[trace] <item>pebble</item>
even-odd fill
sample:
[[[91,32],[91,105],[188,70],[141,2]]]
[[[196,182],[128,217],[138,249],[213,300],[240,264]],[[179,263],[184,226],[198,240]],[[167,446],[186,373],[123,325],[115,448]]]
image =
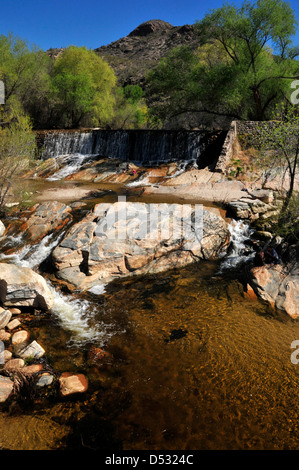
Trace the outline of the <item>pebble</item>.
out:
[[[65,396],[76,393],[81,393],[86,391],[88,387],[88,382],[86,377],[82,374],[74,374],[66,372],[61,375],[59,379],[60,385],[60,391],[62,396]]]
[[[19,358],[16,358],[8,360],[4,366],[4,369],[7,370],[16,370],[24,367],[25,363],[25,362],[23,359]]]
[[[0,341],[5,342],[9,342],[9,341],[11,337],[11,333],[8,332],[3,329],[1,329],[0,332]]]
[[[12,316],[11,312],[8,310],[3,310],[0,314],[0,329],[5,328],[6,326],[9,322]]]
[[[25,359],[28,358],[38,358],[42,357],[45,353],[45,350],[35,341],[32,342],[32,343],[27,346],[23,349],[18,352],[18,355],[23,358]]]
[[[12,320],[7,324],[7,328],[10,330],[14,329],[21,325],[21,323],[18,319],[14,319]]]
[[[38,387],[42,387],[51,385],[53,383],[54,377],[54,376],[48,373],[43,373],[45,374],[42,374],[36,384]]]
[[[13,345],[19,345],[27,342],[29,338],[30,335],[29,335],[28,331],[24,330],[21,330],[13,334],[12,339],[12,341],[11,339]]]
[[[12,315],[19,315],[23,312],[19,309],[12,308],[8,310],[0,307],[0,339],[2,348],[0,361],[0,403],[4,402],[11,396],[14,386],[14,382],[9,377],[1,375],[1,369],[7,373],[19,370],[28,375],[40,374],[36,381],[36,386],[40,388],[50,386],[55,382],[55,376],[48,372],[42,373],[44,366],[42,363],[36,364],[25,365],[25,359],[38,359],[45,355],[45,351],[41,345],[35,340],[28,344],[30,333],[26,330],[21,329],[13,333],[11,331],[21,326],[21,322],[19,318],[15,318],[11,320]],[[60,387],[60,392],[62,396],[85,392],[88,387],[88,381],[84,374],[76,374],[65,372],[59,377]],[[101,358],[105,357],[105,352],[99,349],[95,351],[97,357]],[[6,347],[10,348],[13,346],[12,352]]]

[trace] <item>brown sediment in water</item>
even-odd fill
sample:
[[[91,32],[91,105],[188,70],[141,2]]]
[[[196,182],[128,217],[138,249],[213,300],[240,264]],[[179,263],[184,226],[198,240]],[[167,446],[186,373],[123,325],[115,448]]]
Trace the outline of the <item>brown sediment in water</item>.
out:
[[[240,282],[217,273],[217,263],[201,262],[195,265],[163,274],[140,277],[134,280],[118,281],[108,286],[105,295],[93,299],[98,308],[92,326],[106,322],[114,332],[104,344],[97,344],[113,356],[113,364],[107,369],[98,369],[88,362],[89,345],[65,346],[70,335],[59,328],[55,322],[39,325],[39,333],[55,369],[85,370],[92,385],[84,397],[66,402],[50,402],[33,409],[30,416],[21,412],[13,417],[1,412],[0,421],[8,423],[0,438],[0,446],[13,449],[84,448],[84,444],[95,449],[103,449],[108,440],[113,448],[154,450],[227,449],[298,449],[299,428],[298,423],[299,407],[297,398],[298,366],[291,362],[291,342],[299,337],[299,324],[283,316],[274,316],[262,302],[245,299]],[[103,439],[102,422],[109,423],[109,431]]]

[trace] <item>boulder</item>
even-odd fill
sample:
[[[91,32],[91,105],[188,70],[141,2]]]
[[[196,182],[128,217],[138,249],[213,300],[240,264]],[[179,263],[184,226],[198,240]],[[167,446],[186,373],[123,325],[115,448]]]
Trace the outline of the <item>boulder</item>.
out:
[[[43,310],[50,310],[54,304],[54,299],[50,289],[47,284],[44,278],[29,268],[25,267],[21,267],[11,264],[1,263],[0,268],[0,301],[5,307],[9,307],[13,306],[17,307],[22,306],[28,306]]]
[[[252,289],[257,296],[270,304],[277,309],[284,312],[294,319],[299,318],[299,263],[295,263],[289,266],[285,265],[266,266],[256,267],[250,271],[250,276],[248,280],[248,290]]]
[[[5,370],[17,370],[23,368],[25,364],[24,360],[20,358],[15,358],[13,359],[9,359],[11,360],[7,361],[4,367]]]
[[[243,219],[251,221],[257,220],[260,216],[271,216],[269,215],[277,210],[277,208],[271,204],[267,204],[259,199],[253,199],[249,197],[244,197],[238,200],[230,201],[227,205],[227,209],[228,215],[234,218],[239,219]]]
[[[57,276],[83,290],[89,289],[98,284],[108,282],[118,277],[157,272],[188,264],[201,259],[217,258],[229,245],[229,233],[226,222],[220,215],[201,206],[183,205],[132,203],[122,201],[112,204],[105,203],[96,205],[93,213],[71,228],[64,238],[52,253],[52,259],[57,271]]]
[[[48,386],[52,384],[54,380],[54,376],[49,373],[45,373],[41,375],[36,384],[39,387],[44,387]]]
[[[65,227],[72,219],[71,213],[72,209],[68,206],[62,203],[53,201],[37,204],[31,209],[30,217],[21,225],[20,230],[32,243],[37,243],[47,235],[53,232],[58,231]]]
[[[10,330],[12,330],[20,326],[21,324],[21,323],[17,318],[12,320],[7,324],[7,329]]]
[[[13,334],[12,338],[11,339],[12,345],[20,345],[26,343],[28,340],[30,335],[28,331],[24,330],[20,330]]]
[[[11,333],[8,332],[3,329],[1,329],[0,332],[0,341],[5,342],[9,342],[11,337]]]

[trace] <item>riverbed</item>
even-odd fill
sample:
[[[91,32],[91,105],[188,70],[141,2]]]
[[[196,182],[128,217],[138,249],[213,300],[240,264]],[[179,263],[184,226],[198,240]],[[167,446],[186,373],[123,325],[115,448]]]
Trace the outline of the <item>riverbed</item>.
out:
[[[68,317],[58,310],[49,316],[25,317],[22,323],[34,332],[35,338],[46,348],[48,361],[55,370],[83,372],[89,379],[89,389],[83,396],[62,399],[55,396],[32,403],[21,403],[4,407],[0,413],[0,448],[14,450],[74,449],[115,450],[168,450],[261,449],[298,450],[299,443],[298,365],[291,360],[291,343],[299,338],[299,323],[285,316],[273,313],[265,303],[245,296],[241,280],[244,268],[221,270],[224,260],[216,261],[201,261],[190,266],[162,273],[115,281],[105,286],[99,295],[77,294],[75,298],[65,295],[62,300],[68,305],[76,302],[80,314]],[[104,350],[112,357],[102,368],[89,361],[87,354],[91,344]],[[114,200],[121,191],[116,186],[95,200]]]

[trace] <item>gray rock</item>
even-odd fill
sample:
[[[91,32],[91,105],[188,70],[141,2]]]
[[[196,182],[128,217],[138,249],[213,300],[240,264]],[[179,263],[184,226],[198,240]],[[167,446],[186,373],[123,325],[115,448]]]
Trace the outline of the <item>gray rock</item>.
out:
[[[31,343],[23,349],[19,351],[18,350],[18,355],[22,358],[24,359],[29,358],[38,358],[42,357],[45,353],[45,350],[35,341],[34,341]]]
[[[30,306],[44,310],[49,310],[53,307],[54,299],[51,291],[44,278],[40,275],[29,268],[25,267],[21,267],[11,264],[1,263],[0,276],[0,299],[2,304],[7,307],[17,306]]]
[[[41,375],[36,384],[39,387],[43,387],[51,385],[53,383],[54,377],[53,375],[46,373],[42,375]]]
[[[5,328],[8,324],[9,323],[12,316],[12,314],[9,310],[5,310],[0,313],[0,329]]]
[[[108,282],[115,278],[150,272],[158,272],[191,263],[201,259],[215,258],[224,252],[229,243],[229,233],[226,221],[212,210],[202,209],[202,205],[195,208],[191,205],[173,204],[157,204],[133,203],[121,201],[114,204],[98,204],[93,212],[71,229],[52,253],[52,259],[58,271],[57,276],[83,290],[88,289],[103,282]]]

